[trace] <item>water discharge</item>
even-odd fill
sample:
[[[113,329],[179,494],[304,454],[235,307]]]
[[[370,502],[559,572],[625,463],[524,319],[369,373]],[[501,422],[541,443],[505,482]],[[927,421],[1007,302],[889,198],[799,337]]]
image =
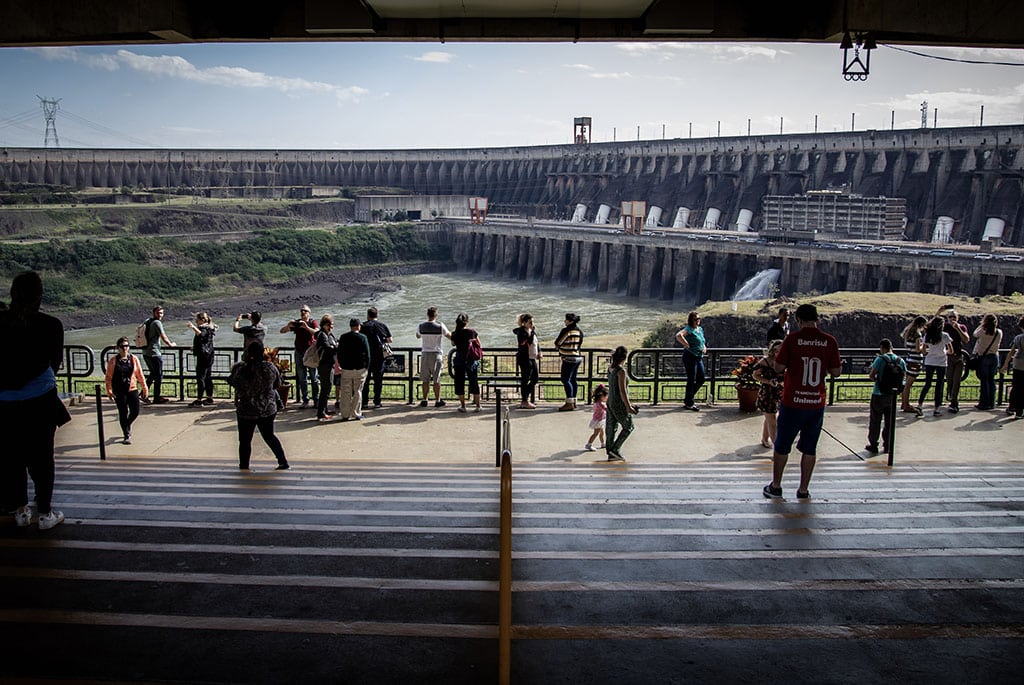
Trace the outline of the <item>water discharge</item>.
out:
[[[338,331],[346,331],[348,319],[354,317],[364,320],[367,306],[376,306],[380,312],[380,319],[388,324],[397,346],[418,347],[415,331],[428,306],[438,306],[442,321],[452,330],[456,314],[466,312],[470,317],[470,326],[478,331],[484,346],[506,347],[514,345],[513,330],[518,313],[527,311],[532,314],[544,345],[549,345],[562,326],[565,312],[575,312],[581,316],[580,327],[587,336],[619,334],[652,330],[665,316],[683,320],[689,308],[576,289],[510,281],[459,273],[404,275],[399,280],[401,288],[392,292],[383,292],[312,308],[315,318],[327,313],[333,314]],[[84,329],[66,332],[66,344],[86,344],[96,350],[112,344],[119,335],[133,336],[135,324]],[[299,302],[291,310],[262,312],[269,332],[266,341],[269,346],[293,344],[293,335],[277,333],[285,323],[298,315]],[[164,319],[168,336],[179,345],[190,345],[193,336],[186,326],[188,311],[177,312],[171,308]],[[225,346],[240,346],[242,338],[231,331],[232,318],[215,320],[219,327],[216,343]],[[140,310],[139,322],[148,314]]]
[[[763,270],[757,273],[741,285],[731,299],[733,302],[763,299],[769,299],[773,297],[782,270],[773,268]]]

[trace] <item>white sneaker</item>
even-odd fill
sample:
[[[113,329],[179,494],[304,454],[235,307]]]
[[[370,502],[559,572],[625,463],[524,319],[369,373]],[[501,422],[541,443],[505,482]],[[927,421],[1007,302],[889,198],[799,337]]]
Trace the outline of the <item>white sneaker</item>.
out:
[[[40,516],[38,520],[39,530],[48,530],[58,525],[66,519],[61,511],[51,510],[51,512],[44,516]]]
[[[32,520],[32,509],[27,505],[18,509],[14,513],[15,524],[19,527],[26,527],[30,525]]]
[[[595,451],[595,449],[591,443],[586,443],[584,447],[584,450],[589,451]]]

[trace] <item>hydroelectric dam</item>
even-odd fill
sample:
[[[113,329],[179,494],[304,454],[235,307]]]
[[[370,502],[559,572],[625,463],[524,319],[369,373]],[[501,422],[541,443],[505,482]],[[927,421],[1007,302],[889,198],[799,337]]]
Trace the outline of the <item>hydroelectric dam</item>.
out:
[[[764,269],[779,269],[779,290],[784,294],[841,290],[918,291],[979,296],[1024,291],[1024,267],[1019,261],[1024,243],[1024,125],[725,137],[497,148],[393,150],[239,150],[0,148],[0,183],[9,187],[128,188],[223,197],[282,196],[314,185],[348,189],[356,194],[381,187],[418,195],[464,195],[488,198],[490,215],[485,226],[452,225],[453,252],[459,268],[506,278],[535,279],[671,301],[690,302],[729,298],[737,286]],[[865,197],[903,198],[905,207],[900,247],[861,246],[864,250],[842,249],[865,237],[839,234],[803,245],[767,244],[755,237],[765,224],[763,201],[767,196],[797,196],[814,191],[837,191]],[[632,236],[615,230],[622,201],[646,202],[644,235]],[[995,245],[999,253],[980,254]],[[499,217],[522,219],[502,224]]]

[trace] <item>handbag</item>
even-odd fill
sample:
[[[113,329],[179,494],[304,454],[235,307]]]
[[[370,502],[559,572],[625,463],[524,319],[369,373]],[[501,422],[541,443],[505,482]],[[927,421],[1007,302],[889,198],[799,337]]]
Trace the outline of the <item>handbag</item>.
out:
[[[988,353],[995,341],[994,336],[982,354],[967,354],[965,358],[965,370],[976,371],[980,368],[982,360]]]
[[[302,363],[305,368],[315,369],[319,367],[322,355],[322,351],[317,344],[312,344],[307,349],[303,355],[302,359]]]

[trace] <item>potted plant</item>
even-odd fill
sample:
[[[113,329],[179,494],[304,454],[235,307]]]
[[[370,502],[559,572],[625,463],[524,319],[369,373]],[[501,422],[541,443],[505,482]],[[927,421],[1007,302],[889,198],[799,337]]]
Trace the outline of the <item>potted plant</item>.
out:
[[[264,352],[265,359],[274,364],[281,374],[284,380],[291,369],[291,360],[279,356],[280,348],[267,348]],[[278,392],[283,405],[287,405],[290,393],[291,385],[285,382],[279,387]]]
[[[730,374],[735,377],[737,394],[741,411],[751,412],[756,411],[756,403],[760,384],[754,375],[754,371],[759,361],[758,357],[747,355],[739,360],[737,367]]]

